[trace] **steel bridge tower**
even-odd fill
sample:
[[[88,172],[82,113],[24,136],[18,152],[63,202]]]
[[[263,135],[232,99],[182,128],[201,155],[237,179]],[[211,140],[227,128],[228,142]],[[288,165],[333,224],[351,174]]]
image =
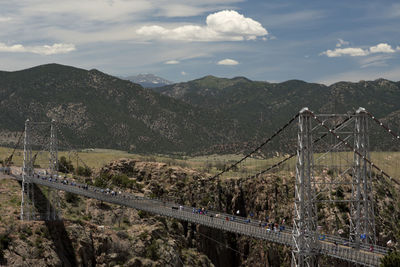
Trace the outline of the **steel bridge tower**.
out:
[[[365,108],[359,108],[356,113],[355,119],[354,142],[354,162],[352,188],[352,195],[350,221],[350,241],[355,243],[358,248],[361,243],[373,245],[376,243],[375,234],[374,208],[373,203],[372,180],[371,173],[371,164],[365,159],[369,159],[368,117]]]
[[[58,152],[57,139],[55,125],[55,120],[52,120],[50,126],[50,136],[49,159],[49,173],[53,179],[58,179]],[[52,189],[48,186],[48,198],[47,205],[46,220],[58,220],[60,216],[59,217],[60,198],[59,200],[58,190]]]
[[[315,188],[315,183],[313,171],[313,159],[312,122],[313,117],[307,108],[303,108],[300,112],[298,124],[298,141],[297,156],[296,173],[295,192],[294,215],[293,234],[294,244],[294,248],[292,252],[292,265],[301,267],[306,266],[312,267],[318,265],[317,252],[318,241],[317,226],[317,216]]]
[[[35,207],[35,203],[34,184],[30,181],[34,174],[34,163],[36,159],[37,153],[33,156],[32,151],[32,136],[33,128],[36,123],[32,122],[28,119],[25,123],[24,142],[24,156],[22,172],[22,192],[21,207],[20,220],[35,220],[39,219],[46,220],[58,220],[60,217],[58,212],[60,203],[58,191],[50,188],[47,191],[47,205],[45,214],[37,214]],[[48,173],[52,179],[57,178],[58,174],[58,158],[57,141],[55,125],[55,121],[53,119],[50,126],[49,166],[49,171]],[[49,124],[47,123],[38,123],[41,124]]]
[[[34,206],[34,186],[30,180],[33,174],[33,162],[31,142],[31,138],[30,134],[32,125],[28,118],[25,122],[24,141],[24,155],[22,173],[22,194],[21,205],[20,220],[31,220],[36,216]]]

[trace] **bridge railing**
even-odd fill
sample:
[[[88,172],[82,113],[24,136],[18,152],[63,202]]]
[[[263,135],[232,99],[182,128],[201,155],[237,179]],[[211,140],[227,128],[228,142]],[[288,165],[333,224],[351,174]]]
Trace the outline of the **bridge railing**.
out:
[[[31,182],[65,191],[115,204],[127,206],[137,209],[190,222],[199,224],[223,230],[245,235],[278,243],[293,247],[293,240],[290,227],[280,231],[269,230],[264,227],[260,227],[257,221],[251,221],[249,222],[247,218],[211,211],[206,214],[193,213],[193,207],[186,206],[177,204],[163,200],[146,198],[145,197],[124,193],[112,195],[100,192],[105,189],[89,186],[85,189],[86,184],[77,183],[73,186],[70,184],[64,184],[59,180],[56,181],[41,177],[32,177],[28,179]],[[379,265],[380,259],[387,251],[375,248],[373,252],[366,248],[355,249],[351,247],[345,246],[337,241],[343,239],[333,236],[328,236],[328,238],[320,242],[321,253],[357,263],[361,263],[370,266],[375,266]],[[19,175],[12,175],[15,179],[22,180]],[[235,220],[230,220],[232,216]]]

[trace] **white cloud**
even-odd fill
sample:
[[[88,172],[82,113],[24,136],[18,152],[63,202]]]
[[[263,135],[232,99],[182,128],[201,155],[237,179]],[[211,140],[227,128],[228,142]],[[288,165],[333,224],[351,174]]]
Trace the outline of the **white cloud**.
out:
[[[217,61],[217,65],[229,65],[231,66],[240,64],[239,63],[239,62],[235,60],[231,59],[224,59],[222,60],[218,62]]]
[[[7,22],[12,20],[12,18],[10,17],[1,17],[0,15],[0,23],[2,23]]]
[[[163,64],[169,64],[170,65],[175,64],[179,64],[180,62],[176,60],[170,60],[168,61],[167,61]]]
[[[59,54],[68,53],[72,51],[76,50],[75,45],[71,44],[68,44],[56,43],[52,45],[34,46],[26,46],[26,47],[20,44],[10,45],[8,45],[4,43],[0,43],[0,52],[21,53],[23,52],[32,53],[43,55],[48,55]]]
[[[253,40],[259,37],[267,36],[268,32],[260,23],[250,18],[247,18],[235,11],[231,10],[226,10],[214,13],[207,16],[205,26],[193,25],[185,25],[169,29],[158,25],[144,26],[137,30],[136,33],[150,39],[178,40],[179,41],[232,41]]]
[[[146,24],[158,24],[151,21],[155,18],[186,17],[202,15],[226,9],[234,9],[236,4],[246,0],[187,0],[183,1],[179,0],[91,0],[87,1],[75,0],[62,1],[46,0],[8,0],[0,5],[0,42],[28,43],[48,41],[63,43],[85,44],[90,43],[100,43],[116,41],[127,41],[144,42],[144,37],[136,35],[136,30]]]
[[[336,47],[341,47],[345,45],[349,45],[349,42],[347,41],[342,40],[344,39],[338,39],[338,44],[337,42]]]
[[[343,55],[356,56],[364,56],[368,55],[368,51],[364,50],[361,48],[337,48],[333,50],[328,50],[324,52],[320,53],[323,55],[327,55],[329,57],[339,57]]]
[[[8,0],[9,10],[16,11],[26,19],[30,17],[37,17],[39,13],[42,18],[49,19],[50,17],[59,18],[65,19],[91,21],[112,22],[131,21],[140,18],[145,18],[149,15],[168,17],[184,17],[195,16],[214,11],[233,7],[232,4],[244,1],[242,0],[221,0],[207,1],[187,0],[183,1],[179,0],[94,0],[87,1],[75,0],[62,1],[46,0]]]
[[[26,16],[36,16],[39,14],[44,18],[48,19],[55,15],[56,16],[61,15],[70,19],[75,19],[82,18],[89,22],[91,20],[112,22],[121,21],[128,19],[132,16],[152,9],[155,5],[150,0],[136,0],[132,1],[118,0],[101,0],[83,1],[79,0],[57,1],[50,0],[30,1],[23,0],[21,1],[14,1],[16,6],[20,7],[20,11]]]
[[[373,46],[369,48],[370,53],[394,53],[395,51],[391,46],[385,43],[380,43],[379,45]]]
[[[346,55],[351,56],[366,56],[371,54],[380,53],[392,53],[397,52],[391,46],[385,43],[381,43],[374,46],[372,46],[366,49],[350,47],[346,48],[337,48],[333,50],[328,50],[321,53],[320,55],[325,55],[329,57],[338,57]]]

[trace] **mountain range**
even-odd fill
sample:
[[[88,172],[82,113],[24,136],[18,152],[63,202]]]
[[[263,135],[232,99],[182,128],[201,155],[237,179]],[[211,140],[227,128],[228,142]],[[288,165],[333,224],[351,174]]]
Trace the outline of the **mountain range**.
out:
[[[208,76],[192,81],[148,89],[132,82],[114,77],[96,70],[87,70],[56,64],[47,64],[24,70],[12,72],[0,72],[0,141],[4,144],[14,144],[27,118],[37,121],[55,119],[61,128],[67,142],[75,146],[113,148],[143,153],[218,153],[249,149],[273,133],[303,107],[322,113],[342,113],[355,110],[361,105],[377,117],[390,124],[393,129],[399,129],[400,103],[400,83],[381,79],[373,81],[361,81],[357,83],[339,82],[329,86],[296,80],[279,83],[252,81],[244,77],[238,77],[230,79]]]
[[[170,81],[160,77],[153,74],[137,74],[139,75],[134,75],[122,78],[128,80],[129,80],[134,83],[140,84],[142,86],[146,88],[150,88],[159,87],[172,84],[174,83]]]

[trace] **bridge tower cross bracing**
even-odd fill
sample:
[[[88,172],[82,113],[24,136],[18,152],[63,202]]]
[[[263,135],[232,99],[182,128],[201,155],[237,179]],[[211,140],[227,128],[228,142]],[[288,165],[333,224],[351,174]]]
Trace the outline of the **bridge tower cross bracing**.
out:
[[[376,241],[375,236],[376,236],[375,229],[372,183],[371,166],[366,159],[369,159],[368,117],[365,108],[359,108],[356,113],[354,136],[354,149],[360,153],[354,153],[354,162],[352,190],[352,196],[350,220],[350,240],[356,244],[356,247],[359,247],[361,243],[375,245]]]
[[[296,171],[295,192],[294,215],[293,231],[294,247],[292,254],[292,266],[307,267],[317,266],[318,262],[317,253],[318,249],[317,216],[315,186],[313,170],[313,159],[312,122],[312,117],[307,107],[303,108],[300,112],[298,124],[298,139],[297,158]]]
[[[50,126],[50,136],[49,159],[49,173],[53,179],[58,177],[58,152],[57,139],[55,125],[55,120],[52,120]],[[58,191],[54,189],[48,188],[48,196],[47,207],[46,220],[58,220],[59,218],[60,199],[58,193]]]
[[[20,220],[31,220],[35,216],[34,207],[33,203],[34,203],[34,186],[31,182],[31,178],[33,174],[33,162],[30,131],[31,133],[32,126],[28,118],[25,122],[24,141],[24,153],[22,173],[22,194],[21,205]]]

